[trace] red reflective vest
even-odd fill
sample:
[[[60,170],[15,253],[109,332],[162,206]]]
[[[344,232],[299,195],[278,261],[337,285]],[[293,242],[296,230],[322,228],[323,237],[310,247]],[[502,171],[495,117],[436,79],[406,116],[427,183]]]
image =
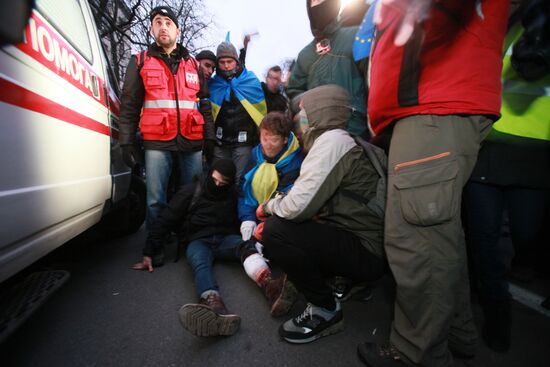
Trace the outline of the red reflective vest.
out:
[[[472,115],[499,115],[501,100],[501,88],[502,46],[507,24],[508,10],[508,1],[496,0],[486,0],[479,2],[472,0],[447,0],[434,3],[427,19],[421,26],[424,32],[423,36],[411,38],[408,43],[401,47],[396,47],[393,43],[402,16],[396,10],[388,5],[386,16],[382,23],[377,26],[376,37],[371,56],[371,68],[368,107],[369,121],[375,133],[379,133],[392,122],[407,116],[424,114],[443,115],[465,114]]]
[[[153,57],[148,57],[145,51],[143,65],[140,72],[145,88],[144,104],[140,121],[140,127],[144,140],[155,140],[166,141],[174,139],[179,133],[189,140],[199,140],[203,138],[203,132],[204,118],[197,108],[197,94],[200,89],[199,75],[193,59],[182,59],[174,76],[166,63],[160,59]],[[137,54],[138,66],[140,61],[140,54]]]

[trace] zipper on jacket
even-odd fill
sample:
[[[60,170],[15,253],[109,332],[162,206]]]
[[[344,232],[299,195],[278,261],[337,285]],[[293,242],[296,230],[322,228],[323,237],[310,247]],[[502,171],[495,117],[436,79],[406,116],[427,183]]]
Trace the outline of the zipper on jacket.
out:
[[[177,63],[177,67],[175,73],[172,70],[172,68],[170,64],[166,59],[161,57],[161,60],[165,63],[173,78],[175,95],[176,106],[177,116],[177,134],[181,134],[181,129],[180,114],[179,103],[177,79],[176,77],[179,69],[180,63],[182,62],[183,58]]]
[[[174,84],[176,105],[177,115],[178,134],[181,134],[181,124],[180,117],[179,100],[177,86],[178,88],[177,81],[177,77],[176,79],[177,74],[172,74]],[[178,68],[179,70],[179,66],[178,64]]]
[[[431,161],[443,158],[449,156],[450,156],[451,152],[445,152],[436,155],[423,158],[411,161],[409,161],[401,163],[395,165],[394,170],[396,172],[405,167],[414,165]]]

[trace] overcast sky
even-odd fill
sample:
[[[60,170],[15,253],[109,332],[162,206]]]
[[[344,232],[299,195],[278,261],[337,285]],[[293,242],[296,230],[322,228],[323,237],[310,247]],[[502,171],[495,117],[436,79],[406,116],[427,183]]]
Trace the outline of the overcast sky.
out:
[[[244,34],[258,32],[258,35],[254,36],[249,44],[246,61],[247,68],[255,72],[262,81],[267,69],[287,58],[295,58],[301,49],[313,39],[310,31],[305,0],[204,0],[207,12],[211,14],[214,23],[205,42],[210,45],[216,45],[210,49],[215,52],[216,46],[225,39],[226,32],[231,31],[231,41],[239,50],[242,46]]]

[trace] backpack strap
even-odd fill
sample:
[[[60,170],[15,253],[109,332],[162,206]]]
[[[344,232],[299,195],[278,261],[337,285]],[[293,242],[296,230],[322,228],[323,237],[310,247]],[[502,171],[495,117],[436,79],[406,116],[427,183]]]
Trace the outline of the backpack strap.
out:
[[[137,64],[137,69],[138,73],[140,72],[144,64],[146,56],[147,56],[147,50],[143,50],[136,54]]]

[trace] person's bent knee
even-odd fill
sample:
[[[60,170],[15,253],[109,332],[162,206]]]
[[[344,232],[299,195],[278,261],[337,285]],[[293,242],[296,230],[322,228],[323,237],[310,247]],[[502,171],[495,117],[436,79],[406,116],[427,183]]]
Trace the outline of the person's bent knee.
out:
[[[262,244],[264,247],[263,253],[270,259],[275,260],[283,244],[286,245],[286,240],[285,242],[287,225],[288,220],[273,216],[267,219],[264,223],[263,235]]]
[[[264,227],[262,235],[263,235],[262,243],[264,246],[264,248],[268,248],[272,246],[274,242],[276,242],[278,237],[277,234],[280,227],[279,223],[284,219],[274,216],[268,218],[264,223]]]

